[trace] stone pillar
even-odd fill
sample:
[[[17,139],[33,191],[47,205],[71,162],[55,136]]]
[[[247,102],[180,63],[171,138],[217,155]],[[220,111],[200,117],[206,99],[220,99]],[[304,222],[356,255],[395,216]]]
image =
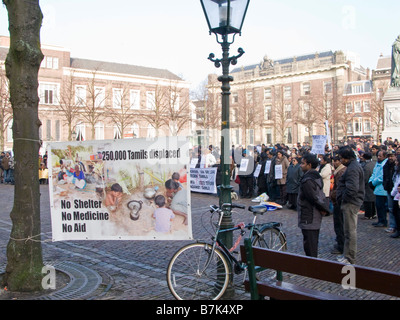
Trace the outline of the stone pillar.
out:
[[[387,91],[383,99],[384,105],[384,129],[382,133],[382,142],[384,142],[387,137],[392,137],[394,141],[395,138],[400,139],[400,87],[390,87]]]

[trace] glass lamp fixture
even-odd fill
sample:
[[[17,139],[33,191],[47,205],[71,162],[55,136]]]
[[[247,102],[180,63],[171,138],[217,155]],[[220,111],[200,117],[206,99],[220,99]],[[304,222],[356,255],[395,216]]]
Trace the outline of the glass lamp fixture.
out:
[[[250,0],[200,0],[202,5],[203,10],[207,21],[210,33],[213,33],[223,35],[234,34],[238,33],[240,34]]]

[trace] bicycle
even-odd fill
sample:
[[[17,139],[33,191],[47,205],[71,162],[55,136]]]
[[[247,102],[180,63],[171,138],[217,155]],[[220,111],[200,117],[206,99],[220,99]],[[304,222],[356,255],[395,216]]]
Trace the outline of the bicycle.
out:
[[[169,263],[167,270],[167,281],[169,289],[175,298],[179,300],[192,299],[218,300],[223,296],[228,287],[233,276],[232,272],[239,274],[247,270],[247,265],[235,257],[230,249],[229,250],[219,238],[222,233],[240,230],[241,237],[249,230],[249,235],[252,245],[277,250],[286,250],[286,236],[280,229],[282,223],[276,222],[272,222],[256,224],[257,216],[266,212],[275,210],[276,207],[264,205],[249,206],[248,210],[254,214],[253,221],[246,225],[240,224],[231,228],[220,230],[224,210],[229,209],[238,208],[245,209],[245,206],[241,205],[226,203],[220,207],[213,205],[210,206],[210,212],[219,214],[218,222],[216,225],[215,233],[211,238],[211,242],[198,241],[198,242],[186,245],[181,248],[174,254]],[[275,271],[269,269],[257,274],[260,279],[271,277],[271,273],[275,274]]]

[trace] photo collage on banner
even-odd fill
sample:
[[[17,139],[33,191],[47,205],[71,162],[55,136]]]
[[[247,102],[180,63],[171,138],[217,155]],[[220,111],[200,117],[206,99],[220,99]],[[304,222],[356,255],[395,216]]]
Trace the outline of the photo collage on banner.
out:
[[[72,240],[183,240],[192,239],[190,195],[190,187],[187,182],[187,169],[189,165],[189,142],[187,137],[164,137],[152,139],[133,139],[51,143],[48,148],[49,184],[53,241]]]

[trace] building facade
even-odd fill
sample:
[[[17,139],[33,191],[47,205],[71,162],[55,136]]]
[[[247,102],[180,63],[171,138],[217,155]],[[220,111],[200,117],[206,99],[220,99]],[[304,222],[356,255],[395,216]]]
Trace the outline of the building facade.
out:
[[[384,98],[390,86],[391,78],[391,56],[384,56],[381,54],[377,62],[376,68],[372,72],[372,78],[375,97],[372,104],[373,110],[372,117],[373,131],[376,137],[376,141],[383,141],[387,138],[382,136],[385,126],[385,122],[389,119],[385,119],[385,111]]]
[[[356,55],[351,55],[340,52],[327,51],[318,53],[277,60],[272,60],[265,56],[261,63],[234,69],[231,73],[235,80],[231,84],[230,123],[232,144],[273,144],[281,142],[291,145],[298,142],[311,141],[312,135],[321,134],[326,134],[326,126],[324,122],[328,121],[330,133],[333,141],[337,142],[343,139],[348,125],[343,116],[346,105],[345,91],[347,83],[369,80],[369,70],[360,66]],[[214,84],[209,84],[210,90],[214,90]]]
[[[44,56],[39,73],[39,83],[38,94],[40,99],[39,108],[39,118],[42,123],[40,134],[44,146],[52,141],[122,139],[175,135],[191,135],[191,106],[189,98],[189,83],[167,70],[124,64],[75,58],[71,57],[70,51],[61,47],[42,45],[42,51]],[[4,62],[8,53],[9,37],[0,36],[0,62],[2,66],[2,75],[4,83]],[[8,150],[12,148],[12,118],[9,122],[4,119],[4,149]]]

